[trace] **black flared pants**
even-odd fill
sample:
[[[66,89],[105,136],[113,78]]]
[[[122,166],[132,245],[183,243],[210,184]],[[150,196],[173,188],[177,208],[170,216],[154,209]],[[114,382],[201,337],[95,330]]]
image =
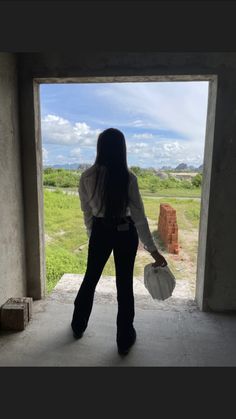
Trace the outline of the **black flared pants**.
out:
[[[108,220],[104,218],[93,217],[93,222],[91,234],[89,242],[87,266],[86,272],[74,303],[74,311],[71,325],[74,331],[80,332],[86,329],[92,309],[95,290],[97,284],[101,276],[104,267],[112,251],[113,251],[115,266],[118,309],[117,316],[117,331],[121,333],[128,333],[133,327],[133,322],[135,313],[133,289],[133,269],[139,241],[137,231],[132,219],[128,217],[124,220]]]

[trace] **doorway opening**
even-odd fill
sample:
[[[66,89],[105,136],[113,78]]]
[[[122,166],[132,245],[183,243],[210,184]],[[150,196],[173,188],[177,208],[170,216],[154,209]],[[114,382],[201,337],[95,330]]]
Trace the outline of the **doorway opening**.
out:
[[[157,77],[150,80],[130,78],[115,80],[103,79],[69,80],[36,80],[40,87],[41,127],[43,162],[41,169],[44,187],[44,201],[46,277],[47,288],[50,292],[63,274],[81,274],[85,273],[88,241],[78,198],[78,183],[81,172],[94,163],[97,136],[103,129],[113,126],[124,132],[126,138],[128,163],[130,169],[136,174],[150,228],[157,246],[165,257],[177,280],[177,297],[194,300],[203,288],[204,243],[204,234],[207,223],[207,207],[209,188],[210,168],[213,133],[212,118],[215,102],[215,86],[216,80],[212,77],[194,76],[170,79]],[[158,230],[158,224],[160,217],[160,205],[168,203],[176,212],[178,231],[178,252],[169,252]],[[134,275],[137,280],[143,282],[143,267],[154,259],[144,250],[141,241],[136,259]],[[102,274],[107,277],[115,275],[113,258],[111,256]]]

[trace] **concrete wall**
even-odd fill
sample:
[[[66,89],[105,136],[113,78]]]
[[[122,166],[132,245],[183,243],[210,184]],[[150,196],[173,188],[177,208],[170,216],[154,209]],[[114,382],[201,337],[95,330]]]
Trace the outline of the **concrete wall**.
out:
[[[21,173],[18,113],[17,76],[17,71],[15,58],[13,54],[0,53],[0,306],[10,297],[22,296],[26,295],[25,265],[23,213],[22,178]]]
[[[236,266],[235,262],[236,242],[236,68],[228,68],[218,79],[217,96],[215,114],[214,138],[212,162],[211,175],[209,207],[208,218],[208,227],[206,247],[205,278],[204,291],[204,304],[207,309],[217,311],[232,310],[236,310]]]
[[[27,259],[29,290],[35,298],[42,298],[44,285],[43,222],[43,207],[41,185],[41,142],[38,123],[37,90],[34,83],[47,82],[105,82],[175,80],[210,80],[210,97],[203,174],[203,182],[197,277],[197,289],[196,298],[201,310],[236,310],[236,269],[234,260],[236,231],[236,89],[236,53],[128,53],[106,52],[88,53],[76,51],[75,53],[19,54],[20,71],[21,113],[25,203],[26,215],[25,219]]]
[[[40,121],[38,91],[38,85],[34,83],[32,77],[25,77],[21,74],[19,78],[19,93],[20,115],[21,127],[22,149],[22,168],[24,199],[24,214],[25,236],[26,261],[27,273],[27,295],[35,299],[42,299],[45,295],[45,289],[46,275],[44,243],[44,215],[43,192],[42,167],[42,148],[40,130]]]

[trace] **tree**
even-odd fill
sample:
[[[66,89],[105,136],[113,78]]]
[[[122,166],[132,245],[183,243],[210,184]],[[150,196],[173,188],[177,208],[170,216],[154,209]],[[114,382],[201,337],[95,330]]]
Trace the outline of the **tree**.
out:
[[[46,167],[44,170],[44,174],[46,174],[53,173],[54,169],[51,167]]]
[[[202,184],[202,174],[198,173],[200,174],[198,174],[192,178],[191,183],[192,181],[193,186],[198,187],[200,187]]]
[[[130,169],[133,173],[137,176],[141,175],[142,171],[140,167],[136,166],[131,166]]]

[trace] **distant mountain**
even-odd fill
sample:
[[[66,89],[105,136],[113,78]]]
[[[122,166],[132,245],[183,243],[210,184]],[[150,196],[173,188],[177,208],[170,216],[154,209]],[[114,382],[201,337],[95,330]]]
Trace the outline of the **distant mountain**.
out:
[[[198,166],[200,167],[191,166],[193,165],[188,166],[187,164],[183,163],[179,164],[174,170],[175,171],[194,172],[202,172],[203,170],[203,165]]]
[[[73,170],[77,170],[78,168],[78,164],[74,164],[76,163],[72,164],[58,164],[50,166],[51,167],[57,169]]]
[[[188,165],[184,163],[179,164],[178,166],[176,166],[175,170],[178,171],[183,171],[188,169]]]
[[[168,166],[163,166],[158,170],[172,170],[173,168],[174,167]]]
[[[203,169],[203,165],[202,163],[199,167],[195,167],[191,165],[189,167],[186,163],[181,163],[174,168],[173,166],[162,166],[162,167],[158,169],[154,169],[153,167],[146,168],[145,170],[151,170],[160,172],[161,171],[165,171],[169,170],[176,171],[182,172],[180,171],[189,172],[198,172],[202,173]],[[76,170],[80,169],[85,170],[90,167],[91,167],[91,164],[85,163],[73,163],[71,164],[61,164],[49,165],[45,165],[44,168],[50,167],[56,169],[72,170]]]
[[[74,170],[83,169],[81,170],[89,168],[92,165],[85,163],[80,164],[76,163],[71,163],[73,164],[61,164],[49,165],[45,165],[44,168],[50,167],[54,169]]]

